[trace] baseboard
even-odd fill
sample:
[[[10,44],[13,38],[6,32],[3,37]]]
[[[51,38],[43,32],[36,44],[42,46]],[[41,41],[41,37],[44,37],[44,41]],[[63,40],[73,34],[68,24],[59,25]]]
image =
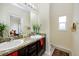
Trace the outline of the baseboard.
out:
[[[62,46],[57,45],[53,44],[54,47],[65,52],[69,53],[70,56],[72,56],[72,53],[70,49],[62,47]]]
[[[45,51],[45,53],[49,56],[51,56],[49,52]]]

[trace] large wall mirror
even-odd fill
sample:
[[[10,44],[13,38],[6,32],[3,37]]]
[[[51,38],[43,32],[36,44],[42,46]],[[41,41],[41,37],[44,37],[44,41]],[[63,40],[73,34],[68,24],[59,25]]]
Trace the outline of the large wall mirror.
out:
[[[14,3],[9,3],[11,4],[7,3],[3,3],[1,4],[0,5],[0,22],[1,22],[5,24],[7,24],[7,30],[5,30],[5,32],[3,34],[4,37],[8,37],[12,35],[16,35],[15,36],[20,34],[24,36],[28,35],[31,31],[32,24],[34,23],[38,23],[38,15],[39,17],[38,13],[39,15],[38,8],[34,9],[28,6],[26,6],[30,8],[25,8],[27,7],[23,5],[25,4],[22,4],[18,3],[20,4]],[[36,4],[35,4],[36,6],[38,5]],[[31,6],[33,7],[32,4]],[[29,30],[29,28],[30,28],[30,29]],[[13,33],[15,34],[12,34]]]

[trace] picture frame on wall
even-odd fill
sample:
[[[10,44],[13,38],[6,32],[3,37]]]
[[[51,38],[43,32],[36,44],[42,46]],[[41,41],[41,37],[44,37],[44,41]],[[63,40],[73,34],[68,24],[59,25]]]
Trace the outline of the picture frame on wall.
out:
[[[74,32],[76,31],[76,24],[77,23],[73,22],[71,31]]]

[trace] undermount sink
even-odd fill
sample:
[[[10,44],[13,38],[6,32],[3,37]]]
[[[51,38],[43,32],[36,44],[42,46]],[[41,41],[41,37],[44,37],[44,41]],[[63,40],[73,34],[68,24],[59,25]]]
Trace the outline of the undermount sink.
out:
[[[32,34],[31,39],[39,39],[43,37],[40,35],[33,35]]]
[[[9,42],[5,42],[0,44],[0,51],[2,51],[14,48],[22,44],[23,42],[23,40],[18,40],[20,39],[16,40],[13,40]]]

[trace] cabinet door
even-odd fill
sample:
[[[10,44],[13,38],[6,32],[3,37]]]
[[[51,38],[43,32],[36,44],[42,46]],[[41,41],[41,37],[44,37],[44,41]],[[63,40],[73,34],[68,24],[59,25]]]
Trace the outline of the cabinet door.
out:
[[[38,47],[37,45],[38,51],[38,56],[42,55],[45,51],[45,38],[41,38],[38,42]]]
[[[25,56],[25,48],[25,47],[18,50],[19,52],[18,51],[19,56]]]
[[[42,48],[44,48],[45,44],[44,38],[41,38],[38,42],[38,47],[41,51]]]
[[[13,52],[7,55],[8,56],[18,56],[18,51],[14,51],[16,52]]]
[[[28,47],[26,47],[28,46],[24,47],[20,49],[19,50],[18,52],[19,56],[27,56],[28,54]]]
[[[29,45],[28,46],[28,55],[31,56],[36,56],[37,54],[36,55],[37,51],[37,46],[36,48],[37,42],[36,42],[34,43],[33,43]]]

